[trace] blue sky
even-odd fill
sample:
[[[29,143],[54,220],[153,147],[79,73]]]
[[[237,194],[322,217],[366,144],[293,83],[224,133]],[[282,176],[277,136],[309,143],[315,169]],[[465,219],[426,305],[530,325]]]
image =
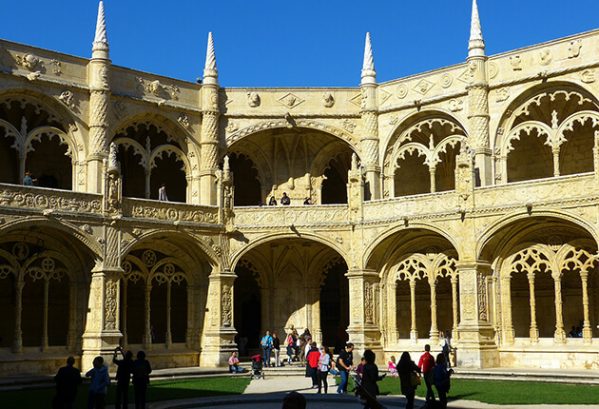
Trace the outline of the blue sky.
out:
[[[204,61],[207,31],[214,33],[221,86],[356,86],[359,82],[365,31],[371,31],[379,82],[462,62],[467,54],[471,0],[365,0],[361,2],[352,0],[288,1],[278,0],[105,0],[113,64],[192,81],[201,74]],[[493,54],[593,29],[599,28],[599,0],[478,0],[488,54]],[[86,57],[90,56],[97,9],[97,0],[30,0],[26,1],[0,0],[0,38]]]

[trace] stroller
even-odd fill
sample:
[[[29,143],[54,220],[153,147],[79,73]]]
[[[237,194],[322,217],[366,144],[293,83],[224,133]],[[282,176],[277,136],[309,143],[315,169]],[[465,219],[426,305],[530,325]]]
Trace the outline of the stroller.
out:
[[[257,354],[250,357],[251,363],[251,370],[250,374],[252,379],[261,379],[259,378],[265,379],[263,368],[262,358],[261,355]]]
[[[362,404],[366,407],[373,409],[386,409],[376,398],[376,396],[373,396],[365,390],[362,386],[362,380],[360,375],[356,372],[350,372],[351,379],[353,380],[355,386],[354,387],[355,394],[360,400]]]

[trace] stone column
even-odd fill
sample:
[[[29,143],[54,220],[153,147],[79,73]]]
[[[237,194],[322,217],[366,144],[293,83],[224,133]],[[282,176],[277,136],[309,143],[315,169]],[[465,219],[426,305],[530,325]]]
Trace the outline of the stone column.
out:
[[[200,366],[212,367],[223,366],[227,364],[230,353],[238,349],[234,341],[236,331],[233,325],[234,320],[233,313],[233,285],[236,275],[230,271],[214,271],[209,277],[209,285],[206,317],[204,327],[204,332],[202,353],[200,357]]]
[[[313,337],[313,341],[320,345],[322,344],[321,314],[320,313],[320,287],[316,287],[309,290],[313,301],[311,305],[311,314],[312,316],[310,329]]]
[[[530,327],[530,331],[529,331],[531,343],[538,343],[539,333],[537,325],[536,316],[536,300],[535,293],[534,276],[534,272],[528,272],[527,276],[529,284],[530,308],[530,320],[531,318]]]
[[[580,271],[582,286],[583,319],[583,339],[585,344],[592,344],[592,329],[590,323],[589,305],[588,284],[588,271]]]
[[[454,342],[459,341],[459,337],[458,326],[459,319],[458,288],[458,278],[455,274],[451,276],[452,300],[452,338]]]
[[[120,266],[121,242],[121,234],[114,220],[110,225],[104,225],[102,241],[103,245],[103,259],[97,261],[92,272],[85,329],[83,339],[82,370],[91,368],[94,357],[101,354],[109,362],[115,347],[119,345],[122,335],[120,331],[120,281],[123,271]]]
[[[44,278],[43,305],[43,317],[42,328],[41,351],[44,352],[48,349],[49,344],[48,339],[48,326],[49,292],[49,278]]]
[[[151,313],[151,296],[152,286],[151,282],[147,282],[146,285],[144,295],[144,334],[142,342],[143,342],[144,348],[148,351],[152,349],[152,336]]]
[[[351,270],[346,274],[349,283],[350,323],[347,330],[349,337],[349,342],[353,342],[358,353],[362,353],[366,349],[371,349],[376,353],[379,358],[382,358],[382,347],[380,342],[381,334],[380,329],[375,321],[375,302],[374,285],[379,279],[377,272],[373,270]]]
[[[438,344],[439,338],[439,334],[437,318],[437,310],[436,287],[436,282],[438,281],[434,278],[429,280],[430,290],[431,304],[430,309],[431,307],[431,326],[429,336],[431,344]]]
[[[25,283],[23,278],[20,274],[15,281],[15,323],[13,341],[13,346],[12,351],[15,353],[21,353],[23,348],[22,337],[22,294]]]
[[[127,289],[128,285],[128,282],[125,278],[122,282],[122,286],[121,290],[123,295],[122,299],[121,312],[122,310],[121,317],[121,331],[123,336],[122,339],[122,346],[127,348],[128,342],[128,333],[127,328],[128,324],[127,321],[128,293]]]
[[[553,176],[556,177],[560,176],[560,166],[559,162],[560,146],[558,145],[552,147],[553,167]]]
[[[414,344],[417,342],[418,336],[416,316],[416,281],[412,279],[409,281],[410,293],[410,303],[411,321],[410,338]]]
[[[514,342],[515,334],[512,322],[512,315],[511,292],[511,276],[507,275],[506,276],[502,276],[500,281],[501,285],[501,308],[503,320],[503,326],[502,330],[504,335],[503,341],[508,345],[512,345]]]
[[[566,340],[566,334],[564,329],[563,318],[563,306],[562,297],[561,280],[561,276],[560,272],[552,274],[554,281],[555,299],[556,327],[554,335],[554,342],[558,344],[563,344]]]
[[[457,355],[458,365],[466,367],[481,368],[498,366],[499,360],[494,329],[491,325],[489,315],[487,285],[487,278],[491,275],[492,271],[489,264],[477,262],[461,262],[457,264],[460,281],[460,318],[459,331],[460,335],[459,350]]]
[[[391,284],[386,287],[388,288],[387,295],[387,300],[388,328],[388,335],[389,343],[392,344],[398,343],[399,335],[397,320],[397,281],[395,280]]]
[[[167,349],[172,348],[172,343],[171,320],[171,282],[167,280],[166,309],[166,324],[165,345]]]
[[[76,351],[77,337],[77,293],[79,289],[78,283],[71,280],[69,280],[69,321],[67,339],[67,350],[72,352]]]
[[[430,191],[431,193],[435,193],[436,191],[436,166],[429,166],[430,186]]]

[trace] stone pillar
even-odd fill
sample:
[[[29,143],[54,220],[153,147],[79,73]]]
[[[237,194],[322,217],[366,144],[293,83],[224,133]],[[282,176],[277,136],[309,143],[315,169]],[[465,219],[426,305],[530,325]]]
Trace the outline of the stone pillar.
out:
[[[539,333],[537,325],[536,314],[536,300],[535,293],[534,276],[534,272],[528,272],[527,276],[529,283],[529,293],[530,309],[530,327],[529,334],[531,343],[538,343]]]
[[[397,282],[395,279],[392,283],[387,286],[387,299],[388,333],[388,340],[390,344],[396,344],[399,338],[398,324],[397,321]]]
[[[457,265],[460,281],[460,319],[459,330],[460,336],[457,356],[458,366],[481,368],[498,366],[499,359],[495,337],[494,329],[491,325],[488,306],[487,279],[492,273],[490,265],[476,262],[461,262]]]
[[[310,296],[312,300],[311,307],[311,316],[312,316],[310,329],[312,334],[313,341],[320,345],[322,344],[321,314],[320,313],[320,287],[317,287],[309,289]]]
[[[378,116],[376,98],[376,84],[366,84],[361,87],[363,105],[361,113],[363,133],[360,139],[360,145],[362,153],[362,164],[364,168],[365,186],[365,200],[381,199],[381,168],[379,164],[379,146],[378,123]]]
[[[200,366],[209,367],[226,366],[230,353],[238,349],[234,341],[236,331],[233,325],[234,320],[233,313],[233,285],[236,275],[230,271],[215,271],[209,277],[209,285],[206,317],[205,317],[203,345],[200,361]]]
[[[12,351],[15,353],[21,353],[23,348],[22,337],[22,294],[25,282],[23,277],[20,274],[15,281],[15,323],[13,341],[13,346]]]
[[[592,344],[592,330],[590,322],[589,306],[588,283],[588,271],[580,271],[582,286],[583,319],[583,339],[585,344]]]
[[[431,303],[430,309],[431,307],[431,324],[429,336],[431,344],[438,344],[439,338],[439,333],[437,319],[437,310],[436,287],[436,283],[437,281],[435,277],[429,279]]]
[[[501,303],[501,307],[503,322],[502,326],[503,340],[506,345],[512,345],[514,342],[515,334],[512,321],[511,287],[511,275],[506,275],[501,277],[500,281]]]
[[[128,285],[128,282],[125,278],[122,282],[122,286],[121,290],[123,295],[122,299],[121,312],[121,331],[123,336],[122,339],[122,345],[125,349],[128,345],[128,333],[127,329],[128,325],[127,321],[128,293],[127,289]]]
[[[151,311],[151,295],[152,285],[149,281],[146,285],[144,295],[144,333],[142,342],[146,351],[150,351],[152,348],[153,339],[152,338]]]
[[[353,343],[357,352],[361,354],[366,349],[371,349],[376,353],[379,358],[382,358],[381,334],[380,329],[375,320],[375,294],[374,285],[379,279],[377,272],[373,270],[350,270],[347,274],[349,285],[350,321],[347,331],[349,336],[349,342]]]
[[[410,305],[411,321],[410,334],[410,338],[413,343],[417,343],[418,336],[416,316],[416,281],[413,279],[409,280],[410,294]]]
[[[97,261],[92,273],[85,329],[83,337],[82,371],[91,368],[94,357],[101,354],[109,362],[115,347],[119,345],[121,336],[120,327],[120,281],[123,272],[120,266],[121,242],[121,233],[114,222],[104,226],[102,239],[103,247],[103,259]]]
[[[452,300],[452,338],[454,342],[459,341],[459,333],[458,329],[459,315],[458,292],[458,278],[455,274],[451,276]]]
[[[554,337],[554,342],[558,344],[563,344],[566,340],[566,333],[564,329],[563,318],[563,303],[562,299],[561,278],[561,272],[557,272],[552,275],[554,280],[555,304],[556,321]]]
[[[49,293],[49,282],[50,278],[45,278],[43,283],[44,287],[43,296],[43,315],[42,328],[41,351],[43,352],[47,351],[49,345],[48,340],[48,327]]]
[[[172,343],[171,320],[171,282],[167,280],[166,286],[167,284],[166,305],[166,324],[165,345],[166,349],[172,348]]]

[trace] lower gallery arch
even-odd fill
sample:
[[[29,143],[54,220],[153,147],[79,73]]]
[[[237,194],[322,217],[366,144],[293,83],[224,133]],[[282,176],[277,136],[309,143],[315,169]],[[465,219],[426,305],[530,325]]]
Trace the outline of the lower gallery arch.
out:
[[[449,338],[458,339],[457,326],[459,319],[457,252],[449,241],[438,233],[422,228],[400,230],[381,241],[372,252],[368,261],[368,268],[380,271],[383,303],[387,307],[382,309],[383,316],[381,322],[385,350],[389,355],[396,355],[404,351],[421,351],[424,344],[428,343],[438,345],[442,332]]]
[[[235,268],[237,278],[234,285],[234,320],[238,335],[237,340],[241,353],[253,353],[259,346],[260,336],[267,330],[275,332],[283,343],[287,334],[296,330],[299,335],[308,329],[314,341],[332,348],[339,348],[347,339],[346,329],[349,324],[349,306],[347,274],[347,265],[341,256],[334,250],[326,245],[302,238],[281,238],[260,245],[250,250],[241,257]],[[286,354],[284,345],[281,354]]]
[[[90,272],[94,265],[94,257],[86,247],[65,232],[45,226],[33,226],[19,227],[0,234],[0,304],[4,317],[0,322],[0,374],[25,372],[30,373],[50,373],[55,371],[56,362],[63,362],[68,355],[81,355],[81,338],[85,325]]]
[[[144,349],[152,352],[153,366],[158,367],[195,366],[199,360],[201,336],[203,332],[208,286],[208,277],[211,271],[211,266],[208,259],[200,249],[188,239],[175,236],[162,236],[155,238],[149,238],[138,243],[125,255],[122,264],[124,270],[121,280],[121,330],[123,335],[122,344],[129,349]]]
[[[494,271],[495,315],[493,319],[499,331],[501,366],[554,367],[589,365],[594,358],[592,347],[599,336],[598,328],[599,317],[595,309],[599,300],[597,263],[595,257],[597,246],[590,233],[570,222],[554,217],[529,217],[512,223],[499,230],[484,245],[481,254],[485,260],[492,260]]]

